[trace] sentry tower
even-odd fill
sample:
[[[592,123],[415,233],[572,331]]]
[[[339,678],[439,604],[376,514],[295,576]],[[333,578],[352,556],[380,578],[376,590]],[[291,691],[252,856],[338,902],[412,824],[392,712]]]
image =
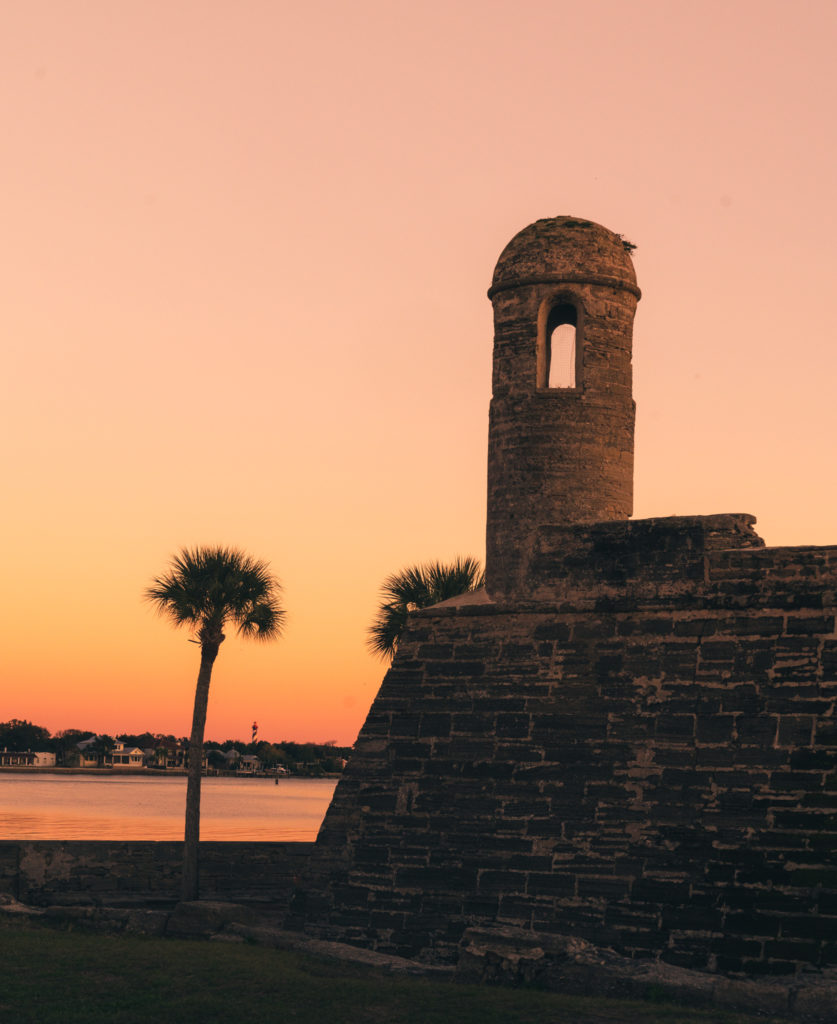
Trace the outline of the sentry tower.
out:
[[[633,508],[633,455],[635,404],[632,397],[632,326],[640,292],[628,248],[620,236],[593,222],[566,216],[538,220],[517,234],[500,254],[489,293],[494,309],[495,335],[489,431],[486,574],[488,594],[494,597],[521,595],[526,592],[526,570],[539,527],[627,519]]]

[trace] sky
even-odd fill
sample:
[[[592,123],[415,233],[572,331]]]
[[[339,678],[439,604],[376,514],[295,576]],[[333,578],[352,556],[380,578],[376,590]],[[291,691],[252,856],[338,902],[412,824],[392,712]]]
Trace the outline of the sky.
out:
[[[635,517],[750,511],[768,545],[837,544],[835,273],[837,135],[837,6],[829,2],[622,0],[499,2],[492,0],[308,0],[31,0],[5,8],[0,35],[0,326],[4,569],[0,600],[0,721],[23,717],[50,729],[188,734],[199,651],[142,602],[143,590],[183,545],[229,543],[269,562],[285,588],[286,636],[273,646],[227,639],[215,665],[206,733],[210,739],[248,739],[254,719],[265,739],[353,743],[387,667],[364,647],[382,579],[408,563],[484,552],[487,427],[493,331],[488,289],[495,261],[512,235],[538,218],[567,214],[597,221],[637,244],[634,262],[642,293],[634,330],[634,396],[637,402]]]

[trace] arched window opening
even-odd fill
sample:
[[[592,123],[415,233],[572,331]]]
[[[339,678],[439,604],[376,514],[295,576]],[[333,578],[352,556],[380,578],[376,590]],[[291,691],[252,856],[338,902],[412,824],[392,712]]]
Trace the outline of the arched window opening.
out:
[[[547,349],[546,353],[547,365],[547,387],[552,389],[563,388],[575,388],[577,384],[576,375],[577,349],[577,312],[574,306],[568,303],[563,303],[554,307],[550,312],[546,326]]]

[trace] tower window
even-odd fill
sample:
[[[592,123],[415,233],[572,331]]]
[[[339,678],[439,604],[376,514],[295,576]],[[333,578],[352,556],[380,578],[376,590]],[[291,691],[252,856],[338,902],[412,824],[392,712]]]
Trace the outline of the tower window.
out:
[[[546,332],[546,386],[551,389],[566,388],[575,388],[577,384],[577,312],[575,307],[568,303],[562,303],[552,308],[547,319]]]

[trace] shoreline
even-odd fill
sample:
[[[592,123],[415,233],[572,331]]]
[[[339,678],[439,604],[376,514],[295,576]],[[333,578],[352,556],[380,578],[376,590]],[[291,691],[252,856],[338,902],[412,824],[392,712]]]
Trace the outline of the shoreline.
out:
[[[87,768],[52,766],[1,766],[0,774],[25,774],[88,775],[102,777],[124,776],[147,777],[186,776],[186,769],[171,769],[125,768]]]
[[[1,766],[0,774],[60,775],[87,776],[103,779],[124,777],[157,779],[171,777],[185,778],[188,772],[184,769],[114,768],[81,768],[50,766],[46,767],[28,766]],[[290,774],[269,775],[265,774],[214,773],[211,774],[202,774],[203,779],[219,778],[246,781],[258,781],[303,780],[316,781],[341,778],[341,773],[327,773],[317,776]]]

